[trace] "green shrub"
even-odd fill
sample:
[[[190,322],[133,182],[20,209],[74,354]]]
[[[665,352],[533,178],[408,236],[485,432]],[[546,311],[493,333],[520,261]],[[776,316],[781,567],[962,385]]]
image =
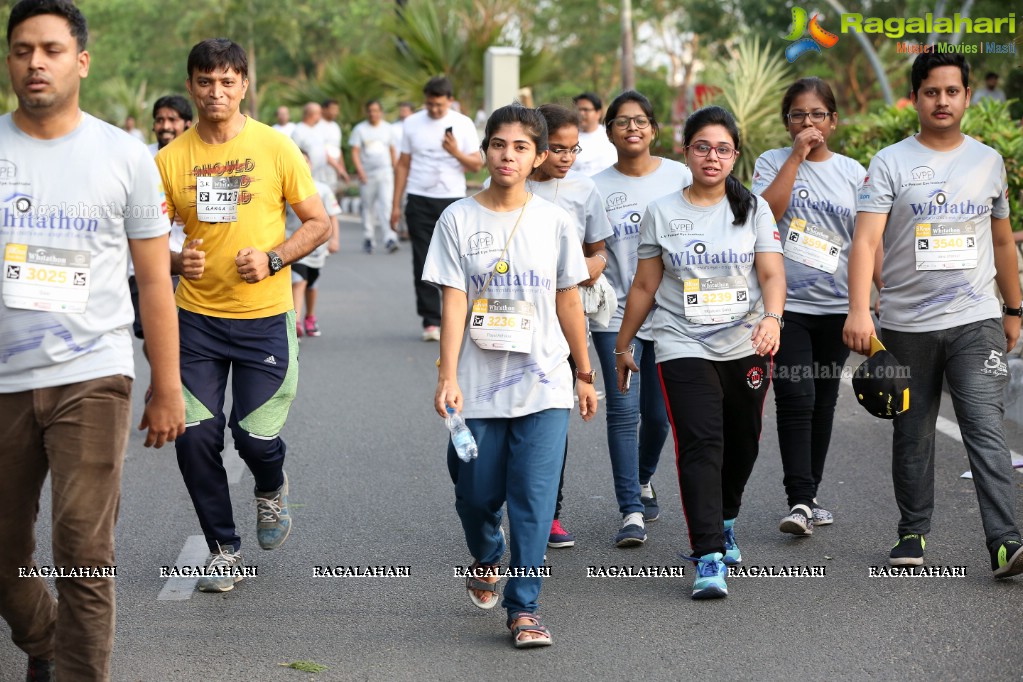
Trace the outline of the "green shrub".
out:
[[[1023,131],[1008,114],[1014,100],[1004,103],[986,99],[970,106],[964,117],[962,125],[963,132],[992,147],[1004,158],[1008,181],[1011,221],[1014,230],[1023,230]],[[851,124],[841,126],[831,145],[832,149],[848,156],[867,166],[879,150],[918,132],[919,128],[916,110],[911,105],[900,109],[893,106],[875,113],[856,118]]]

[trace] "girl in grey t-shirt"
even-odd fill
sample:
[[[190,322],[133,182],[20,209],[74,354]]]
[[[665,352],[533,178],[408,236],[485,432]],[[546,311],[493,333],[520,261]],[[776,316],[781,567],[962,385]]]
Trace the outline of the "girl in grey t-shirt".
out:
[[[627,373],[640,371],[630,346],[656,300],[652,329],[658,369],[675,438],[679,480],[697,574],[692,593],[694,600],[727,596],[726,565],[742,561],[732,528],[741,504],[742,494],[758,453],[762,410],[770,377],[771,356],[778,350],[785,291],[785,277],[778,234],[768,206],[730,175],[742,145],[735,120],[727,110],[714,106],[696,111],[683,128],[687,164],[693,174],[693,183],[681,191],[650,203],[642,220],[638,268],[629,293],[615,349],[619,389],[627,389]]]
[[[823,475],[842,370],[849,352],[841,336],[848,308],[848,259],[856,216],[857,193],[867,173],[857,161],[829,150],[828,141],[837,126],[836,102],[830,86],[819,78],[804,78],[791,85],[782,98],[781,118],[793,141],[790,147],[766,151],[756,162],[752,190],[768,202],[777,221],[784,248],[787,285],[785,324],[774,377],[778,436],[790,513],[781,520],[779,530],[799,536],[811,536],[814,526],[832,524],[832,514],[817,504],[817,491]]]
[[[551,636],[536,614],[544,561],[566,441],[569,412],[573,404],[572,379],[567,359],[570,351],[578,368],[576,392],[584,421],[593,417],[597,404],[585,338],[585,321],[576,284],[589,279],[577,232],[565,210],[526,191],[526,178],[547,157],[547,127],[541,114],[516,104],[495,110],[488,122],[483,146],[492,184],[477,195],[452,203],[440,217],[425,262],[423,279],[441,288],[443,300],[438,381],[434,407],[443,418],[449,408],[462,413],[478,445],[478,458],[464,463],[449,445],[448,464],[455,486],[457,510],[474,563],[465,584],[472,602],[486,610],[498,605],[497,586],[505,541],[501,528],[501,507],[507,502],[511,539],[511,575],[502,596],[516,648],[550,645]]]

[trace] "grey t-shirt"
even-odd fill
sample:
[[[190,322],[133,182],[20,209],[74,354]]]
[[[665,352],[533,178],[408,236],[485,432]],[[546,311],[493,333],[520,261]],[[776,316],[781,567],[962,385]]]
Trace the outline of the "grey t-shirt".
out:
[[[650,203],[643,219],[639,258],[662,258],[664,273],[655,296],[657,305],[652,314],[653,337],[657,363],[682,357],[694,357],[724,361],[752,355],[751,330],[763,316],[764,310],[759,282],[754,265],[754,255],[759,252],[781,253],[781,244],[770,207],[762,198],[756,196],[756,206],[743,225],[733,225],[734,215],[726,197],[711,207],[693,206],[677,192]]]
[[[857,211],[888,214],[883,240],[884,256],[882,269],[881,326],[898,331],[925,332],[947,329],[983,320],[1000,318],[1000,306],[996,293],[994,256],[991,235],[991,217],[1008,218],[1007,183],[1003,160],[995,150],[966,135],[958,148],[942,153],[921,145],[913,136],[881,150],[871,161],[868,176],[859,194]]]
[[[318,193],[324,206],[327,215],[331,217],[340,215],[342,211],[332,190],[327,184],[319,181],[314,181]],[[297,262],[310,267],[324,268],[328,254],[328,241],[318,246],[310,253]],[[286,237],[290,238],[301,226],[302,222],[294,211],[290,204],[286,203],[285,214],[285,223]]]
[[[680,192],[682,188],[692,183],[692,175],[687,167],[676,161],[662,158],[660,165],[653,173],[640,177],[633,177],[622,174],[612,166],[597,174],[593,179],[603,199],[605,210],[614,232],[605,242],[608,256],[608,267],[604,273],[614,289],[618,300],[618,307],[605,330],[595,323],[590,327],[595,331],[619,331],[628,293],[638,265],[637,248],[640,242],[640,230],[642,218],[648,204],[655,199],[671,193]],[[637,336],[642,339],[651,340],[649,316]]]
[[[130,329],[134,316],[127,285],[128,240],[153,238],[169,233],[170,227],[159,173],[145,145],[121,130],[85,113],[74,131],[58,139],[42,140],[28,136],[15,126],[9,114],[0,117],[0,253],[5,254],[0,307],[0,392],[15,392],[62,385],[119,374],[135,376]],[[84,312],[66,312],[69,298],[79,305],[87,290]],[[34,304],[34,310],[12,306]]]
[[[611,166],[617,162],[617,150],[608,138],[604,127],[601,126],[591,133],[579,130],[579,144],[582,149],[578,156],[574,165],[573,170],[591,177]]]
[[[778,223],[784,251],[787,288],[786,310],[812,315],[831,314],[846,314],[848,310],[848,258],[855,222],[857,194],[867,173],[861,164],[846,156],[835,154],[830,158],[821,162],[803,161],[798,169],[788,208]],[[756,162],[751,190],[759,196],[775,180],[781,167],[791,155],[792,147],[766,151]],[[792,222],[796,221],[796,234],[789,234]]]
[[[572,375],[567,361],[569,350],[556,313],[556,289],[575,285],[589,278],[576,230],[566,211],[535,195],[529,202],[512,240],[507,242],[521,211],[493,212],[471,197],[452,203],[439,218],[424,266],[423,281],[466,291],[470,302],[478,297],[491,272],[505,272],[495,275],[484,295],[486,299],[511,299],[531,302],[535,307],[530,353],[480,349],[466,331],[461,348],[457,376],[464,398],[463,415],[467,418],[514,418],[553,408],[573,407]],[[499,256],[507,243],[508,249],[499,268]]]

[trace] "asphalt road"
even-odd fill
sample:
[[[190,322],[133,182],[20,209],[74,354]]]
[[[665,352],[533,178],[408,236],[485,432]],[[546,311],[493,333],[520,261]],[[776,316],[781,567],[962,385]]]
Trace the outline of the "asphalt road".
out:
[[[347,220],[342,229],[342,252],[330,259],[321,280],[321,337],[302,342],[300,388],[286,431],[294,530],[285,547],[271,553],[256,548],[252,478],[246,470],[231,488],[247,564],[259,572],[224,595],[202,594],[160,576],[160,566],[173,566],[199,529],[171,449],[146,451],[138,434],[131,439],[124,474],[118,541],[118,622],[112,679],[119,681],[266,680],[466,680],[504,678],[578,680],[672,680],[688,677],[735,679],[1021,679],[1018,653],[1023,579],[997,583],[991,578],[972,482],[959,477],[968,468],[962,444],[943,434],[937,437],[936,489],[938,502],[926,550],[929,566],[965,566],[965,578],[870,578],[870,566],[883,566],[896,536],[897,512],[890,479],[890,424],[870,417],[843,387],[820,501],[835,513],[836,523],[803,540],[778,533],[777,522],[786,512],[771,398],[768,402],[761,451],[736,528],[745,563],[758,566],[825,566],[826,576],[814,578],[730,578],[727,600],[691,601],[692,568],[681,578],[587,578],[587,566],[684,565],[677,555],[688,550],[670,439],[654,482],[662,504],[662,518],[649,526],[649,541],[641,549],[617,550],[610,541],[618,525],[602,412],[591,424],[572,417],[564,523],[577,537],[576,548],[548,551],[551,577],[544,582],[540,611],[554,634],[553,648],[514,651],[501,610],[481,611],[472,606],[454,569],[469,562],[445,464],[446,429],[432,410],[437,345],[420,342],[407,244],[396,254],[363,255],[358,227]],[[409,577],[313,577],[314,566],[408,566]],[[0,680],[22,680],[25,659],[0,622]],[[50,564],[49,497],[40,511],[38,563]],[[146,382],[146,365],[137,352],[136,413]],[[281,667],[306,660],[328,667],[317,675]],[[1010,444],[1023,451],[1021,430],[1009,425]],[[1017,517],[1023,520],[1023,492],[1017,492]],[[954,422],[950,403],[941,414]],[[231,471],[241,461],[230,451]]]

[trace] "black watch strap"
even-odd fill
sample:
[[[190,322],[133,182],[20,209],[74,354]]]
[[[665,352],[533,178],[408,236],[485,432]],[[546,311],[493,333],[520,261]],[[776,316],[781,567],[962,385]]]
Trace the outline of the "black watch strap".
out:
[[[1009,315],[1018,317],[1023,318],[1023,306],[1015,308],[1010,308],[1003,304],[1002,307],[1002,314]]]

